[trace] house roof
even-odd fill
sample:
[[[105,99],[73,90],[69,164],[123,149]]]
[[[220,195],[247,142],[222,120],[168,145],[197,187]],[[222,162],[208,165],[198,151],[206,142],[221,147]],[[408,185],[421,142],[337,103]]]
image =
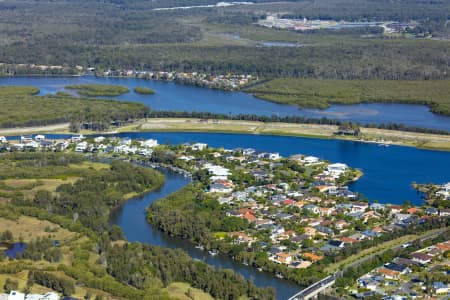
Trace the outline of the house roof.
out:
[[[378,272],[384,275],[394,277],[398,275],[400,273],[397,271],[391,270],[383,267],[379,269]]]
[[[318,261],[324,258],[322,257],[324,256],[320,256],[309,252],[305,252],[304,254],[303,252],[303,257],[306,259],[308,259],[314,262]]]
[[[415,252],[417,253],[412,253],[411,256],[412,257],[418,260],[425,261],[431,260],[432,258],[432,257],[426,254],[422,253],[419,253]]]

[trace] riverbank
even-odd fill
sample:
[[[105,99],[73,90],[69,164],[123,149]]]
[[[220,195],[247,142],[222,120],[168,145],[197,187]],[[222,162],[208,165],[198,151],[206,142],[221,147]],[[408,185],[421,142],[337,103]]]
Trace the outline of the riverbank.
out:
[[[173,132],[207,132],[230,133],[260,134],[269,135],[297,136],[302,137],[326,139],[336,139],[365,142],[370,143],[378,143],[383,146],[394,145],[408,146],[427,149],[450,151],[450,136],[389,130],[372,128],[361,128],[362,137],[336,135],[333,133],[337,130],[337,126],[331,125],[309,124],[277,123],[267,123],[255,121],[221,120],[215,121],[184,118],[157,118],[153,119],[149,119],[127,126],[119,128],[118,132],[162,131]]]
[[[331,125],[309,124],[281,123],[276,122],[270,123],[255,121],[223,120],[204,120],[193,118],[151,118],[153,119],[141,120],[130,125],[117,128],[114,132],[145,132],[149,131],[156,132],[204,132],[227,133],[238,133],[264,135],[294,136],[311,138],[326,139],[336,139],[354,141],[369,143],[378,143],[383,146],[396,145],[413,147],[434,150],[450,151],[450,135],[443,135],[400,131],[372,128],[361,128],[362,137],[336,135],[333,133],[337,130],[337,126]],[[54,133],[69,134],[69,123],[54,125],[0,129],[0,135],[15,135],[35,133]],[[102,133],[84,130],[82,134],[100,134]]]

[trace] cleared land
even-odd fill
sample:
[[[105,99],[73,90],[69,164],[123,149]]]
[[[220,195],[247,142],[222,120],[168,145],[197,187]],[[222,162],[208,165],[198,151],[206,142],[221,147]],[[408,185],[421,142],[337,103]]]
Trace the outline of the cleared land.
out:
[[[358,140],[362,139],[366,142],[374,142],[383,140],[383,142],[407,146],[450,151],[450,135],[440,135],[398,131],[369,128],[361,128],[362,134],[360,138],[345,136],[337,136],[333,134],[337,129],[337,126],[329,125],[304,124],[284,123],[267,123],[252,121],[222,120],[218,121],[204,121],[197,119],[173,118],[156,118],[141,122],[137,125],[122,127],[119,131],[123,132],[132,131],[160,131],[175,132],[179,131],[192,132],[224,132],[254,134],[280,135],[299,136],[318,138],[333,139]]]
[[[325,108],[332,104],[350,104],[374,102],[393,103],[405,103],[424,104],[429,106],[431,110],[435,113],[446,115],[450,115],[450,81],[446,80],[426,81],[370,80],[322,80],[278,78],[250,88],[246,90],[259,98],[278,103],[295,105],[303,107]]]

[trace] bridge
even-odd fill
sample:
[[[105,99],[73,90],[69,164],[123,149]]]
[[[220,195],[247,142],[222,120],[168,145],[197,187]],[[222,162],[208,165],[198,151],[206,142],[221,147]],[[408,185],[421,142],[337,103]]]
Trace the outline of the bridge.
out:
[[[335,282],[335,281],[338,276],[339,275],[335,274],[327,277],[311,285],[305,289],[304,289],[290,298],[288,299],[291,300],[305,300],[310,299],[316,296],[321,292],[332,286]]]

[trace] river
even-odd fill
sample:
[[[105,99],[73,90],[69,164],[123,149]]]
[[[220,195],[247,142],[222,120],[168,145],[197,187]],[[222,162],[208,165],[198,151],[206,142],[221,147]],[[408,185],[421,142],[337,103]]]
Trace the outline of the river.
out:
[[[131,242],[138,242],[170,248],[179,248],[185,251],[193,258],[201,260],[218,268],[227,268],[232,269],[246,278],[252,280],[258,287],[273,286],[276,290],[277,299],[286,299],[298,292],[301,287],[291,282],[276,278],[273,274],[257,271],[255,268],[249,267],[232,260],[228,257],[220,254],[216,256],[209,255],[207,251],[203,251],[194,247],[189,241],[168,236],[147,223],[145,209],[153,202],[170,194],[180,189],[190,182],[189,180],[179,174],[165,171],[164,174],[166,178],[164,185],[158,190],[147,194],[142,197],[133,199],[127,202],[120,208],[114,211],[111,217],[111,224],[115,224],[121,227],[127,239]]]
[[[450,158],[450,153],[446,152],[423,150],[409,147],[393,146],[386,148],[375,145],[348,141],[312,139],[306,138],[279,136],[266,136],[234,134],[200,133],[121,133],[119,137],[129,137],[133,139],[155,138],[161,143],[167,143],[176,144],[188,142],[205,142],[212,146],[229,148],[244,147],[252,147],[256,149],[268,151],[276,151],[285,156],[297,153],[313,155],[335,162],[344,162],[353,167],[361,168],[364,172],[364,176],[357,182],[351,185],[352,190],[364,193],[370,200],[379,199],[381,203],[402,203],[405,198],[416,204],[423,202],[410,185],[412,181],[442,183],[449,180]],[[137,241],[170,248],[180,248],[187,252],[191,257],[202,260],[219,268],[230,268],[247,278],[253,280],[257,286],[270,286],[275,287],[278,299],[286,299],[299,291],[300,287],[290,282],[276,278],[271,274],[261,272],[236,262],[225,256],[220,255],[213,257],[206,252],[195,248],[187,241],[169,237],[156,229],[146,222],[145,213],[145,208],[155,201],[185,186],[190,181],[180,175],[165,171],[166,181],[162,188],[139,198],[133,199],[112,214],[111,223],[120,225],[129,241]]]
[[[402,203],[406,198],[415,204],[419,204],[423,201],[411,186],[412,181],[423,183],[429,182],[442,183],[449,181],[450,159],[450,152],[424,150],[400,146],[380,147],[374,144],[366,144],[352,141],[316,139],[296,137],[236,134],[204,133],[161,133],[143,132],[141,133],[119,133],[118,137],[129,137],[133,139],[146,139],[153,138],[158,140],[160,144],[177,144],[189,142],[204,142],[214,147],[236,148],[241,147],[251,147],[258,150],[279,152],[283,156],[299,153],[316,156],[334,162],[343,162],[352,167],[359,168],[365,173],[358,181],[350,185],[351,190],[362,193],[371,200],[377,199],[382,203]],[[278,279],[271,274],[264,273],[235,262],[224,256],[212,257],[205,252],[195,248],[189,242],[167,236],[147,223],[145,217],[145,208],[158,199],[178,190],[190,181],[178,174],[166,173],[166,182],[162,188],[143,197],[130,200],[114,212],[111,219],[112,223],[121,226],[128,240],[135,241],[173,248],[180,248],[186,251],[191,257],[203,260],[212,265],[222,268],[231,268],[248,279],[252,279],[258,286],[272,286],[276,289],[278,299],[285,299],[297,292],[301,288],[292,283]],[[69,138],[70,135],[50,135],[46,136],[52,139]]]
[[[65,91],[64,86],[75,84],[114,84],[128,86],[130,92],[117,97],[110,98],[126,101],[141,102],[155,110],[199,111],[228,114],[247,114],[289,116],[293,115],[319,118],[323,117],[346,120],[364,124],[369,123],[375,124],[386,123],[401,123],[405,125],[445,130],[450,131],[450,117],[442,116],[431,113],[427,107],[422,105],[376,103],[349,105],[333,105],[329,108],[324,110],[312,109],[300,109],[294,106],[278,104],[258,99],[249,94],[241,92],[229,92],[178,84],[171,82],[155,81],[131,78],[98,78],[91,76],[84,76],[80,77],[6,77],[0,78],[0,85],[28,85],[40,88],[40,95],[53,94],[59,91]],[[145,95],[137,94],[132,89],[137,86],[145,86],[154,89],[156,93],[152,95]]]

